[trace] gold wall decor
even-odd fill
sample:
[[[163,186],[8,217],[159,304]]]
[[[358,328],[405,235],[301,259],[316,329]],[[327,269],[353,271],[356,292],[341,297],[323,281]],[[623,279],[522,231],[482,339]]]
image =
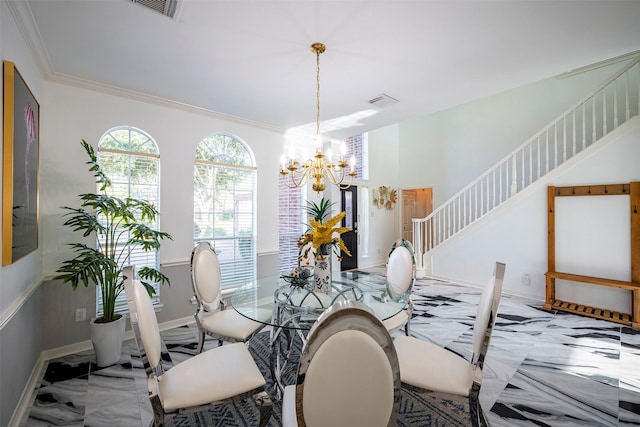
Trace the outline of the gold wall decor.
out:
[[[381,186],[377,189],[374,189],[373,196],[373,203],[376,207],[381,208],[386,208],[388,211],[394,208],[397,201],[397,189],[391,189],[386,186]]]

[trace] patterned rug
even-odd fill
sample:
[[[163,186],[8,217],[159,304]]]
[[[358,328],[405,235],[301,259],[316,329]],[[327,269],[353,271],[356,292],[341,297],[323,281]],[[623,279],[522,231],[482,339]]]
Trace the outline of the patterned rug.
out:
[[[418,426],[461,426],[470,425],[468,411],[468,405],[462,405],[456,402],[439,400],[423,396],[403,388],[402,391],[397,426],[401,427]],[[178,426],[243,426],[248,427],[257,426],[259,421],[259,411],[256,404],[250,399],[226,405],[220,405],[213,409],[195,413],[175,415],[169,421],[169,425]],[[270,360],[269,332],[261,332],[250,341],[249,348],[256,362],[267,382],[267,390],[273,399],[273,413],[268,426],[273,427],[281,427],[281,405],[273,393],[273,383],[269,366]],[[286,372],[286,383],[293,383],[294,372]]]

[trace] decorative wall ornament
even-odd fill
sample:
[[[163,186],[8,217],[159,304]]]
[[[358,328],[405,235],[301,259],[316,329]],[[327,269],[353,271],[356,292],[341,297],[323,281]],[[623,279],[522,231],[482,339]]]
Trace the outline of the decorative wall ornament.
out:
[[[373,196],[373,203],[376,207],[381,208],[386,208],[387,210],[391,210],[394,208],[397,201],[397,189],[391,189],[386,186],[381,186],[377,189],[374,189]]]

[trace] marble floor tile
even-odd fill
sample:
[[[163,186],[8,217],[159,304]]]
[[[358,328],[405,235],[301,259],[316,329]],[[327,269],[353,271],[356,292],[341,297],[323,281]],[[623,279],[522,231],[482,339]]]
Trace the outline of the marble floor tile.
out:
[[[504,294],[501,299],[498,314],[484,368],[480,402],[491,426],[546,426],[557,427],[588,426],[640,426],[640,332],[618,324],[561,312],[542,310],[541,302]],[[118,364],[105,368],[96,368],[92,350],[48,361],[38,386],[34,389],[31,407],[22,426],[147,426],[152,418],[143,363],[134,340],[128,340],[123,347],[122,357]],[[481,289],[434,279],[418,279],[413,291],[414,311],[411,326],[412,335],[446,348],[466,358],[471,356],[473,326]],[[195,355],[197,328],[192,324],[160,332],[164,341],[162,356],[167,369]],[[217,346],[217,341],[210,338],[205,342],[205,351]],[[384,267],[367,272],[371,274],[384,274]]]

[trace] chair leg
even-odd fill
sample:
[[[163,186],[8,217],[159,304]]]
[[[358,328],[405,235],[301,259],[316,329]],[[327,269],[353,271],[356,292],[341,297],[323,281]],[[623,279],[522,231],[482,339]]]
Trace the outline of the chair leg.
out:
[[[197,353],[195,354],[200,354],[203,350],[205,339],[206,334],[203,330],[199,330],[198,335],[198,340]]]
[[[154,417],[149,426],[158,427],[163,426],[164,422],[165,414],[159,396],[155,395],[150,397],[150,401],[152,408]]]
[[[265,427],[270,419],[272,414],[273,407],[272,406],[272,402],[267,392],[263,391],[256,395],[254,398],[259,407],[260,413],[260,418],[259,427]]]
[[[474,427],[487,427],[488,425],[483,412],[482,408],[480,404],[479,395],[479,390],[480,389],[476,390],[476,384],[474,384],[473,388],[469,396],[469,407],[471,422]]]

